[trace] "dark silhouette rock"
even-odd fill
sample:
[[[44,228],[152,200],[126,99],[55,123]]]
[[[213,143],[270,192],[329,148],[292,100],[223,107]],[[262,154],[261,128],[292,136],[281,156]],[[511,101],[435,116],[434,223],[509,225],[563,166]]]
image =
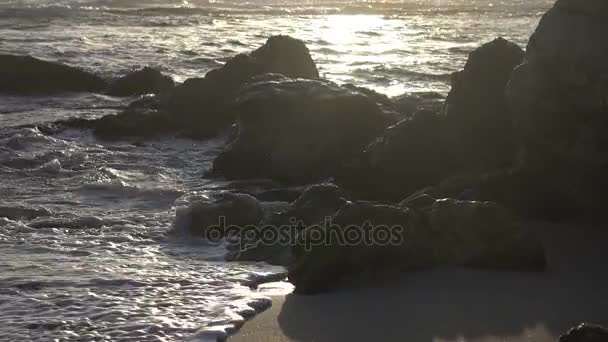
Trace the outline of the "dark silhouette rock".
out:
[[[299,198],[294,201],[286,213],[287,216],[295,218],[302,221],[307,225],[323,222],[325,218],[333,216],[347,201],[346,196],[340,188],[332,184],[320,184],[311,186],[305,190]]]
[[[213,167],[214,172],[229,178],[270,178],[293,183],[304,183],[334,175],[340,167],[355,155],[359,154],[365,146],[386,127],[394,121],[393,113],[386,113],[370,98],[362,93],[338,86],[328,81],[298,79],[276,78],[272,80],[253,81],[242,89],[238,98],[236,107],[238,132],[235,138],[215,160]]]
[[[255,198],[247,194],[227,192],[216,192],[195,197],[188,200],[188,205],[177,210],[175,226],[179,229],[186,229],[193,235],[203,238],[209,238],[212,240],[224,237],[227,232],[222,229],[230,226],[234,226],[244,230],[247,226],[256,225],[263,219],[264,215],[263,209]],[[214,228],[213,233],[208,229]],[[237,233],[240,231],[236,231],[232,233]]]
[[[323,226],[311,226],[303,232],[304,240],[310,240],[309,246],[303,243],[294,247],[292,263],[288,266],[289,274],[289,281],[295,285],[295,292],[301,294],[315,294],[333,290],[346,285],[342,284],[346,278],[360,273],[387,270],[409,270],[413,259],[408,255],[407,250],[400,244],[388,244],[383,246],[363,243],[347,244],[337,238],[325,241],[326,237],[330,236]],[[374,225],[399,226],[404,227],[409,226],[413,219],[409,210],[390,206],[361,203],[352,203],[344,206],[334,215],[332,221],[334,229],[341,233],[348,227],[355,225],[360,227],[368,220]],[[318,240],[317,235],[323,237]]]
[[[393,126],[389,127],[382,135],[368,146],[359,161],[343,169],[336,179],[338,184],[354,192],[358,197],[375,200],[400,201],[415,191],[434,184],[456,172],[457,158],[466,152],[459,149],[454,142],[453,135],[442,116],[432,112],[421,111],[414,114],[412,118],[406,119]]]
[[[45,216],[50,216],[51,212],[47,209],[43,207],[37,208],[30,208],[18,206],[8,206],[2,205],[0,208],[0,217],[5,217],[9,219],[14,221],[23,219],[30,220],[38,217]]]
[[[126,75],[113,81],[110,85],[106,93],[111,96],[128,96],[148,94],[157,94],[167,92],[174,86],[174,82],[171,77],[164,75],[158,70],[146,66],[139,70],[129,73]]]
[[[397,96],[391,99],[397,111],[406,117],[412,117],[417,111],[421,110],[433,112],[439,112],[444,108],[445,98],[441,94],[434,92],[420,92],[418,93],[408,93]]]
[[[91,129],[98,138],[106,140],[118,140],[128,138],[152,138],[161,135],[174,133],[183,130],[179,123],[172,119],[171,115],[160,109],[161,105],[156,97],[145,97],[131,103],[128,108],[117,114],[113,115],[108,115],[95,119],[73,118],[57,122],[54,124],[64,127],[83,129]]]
[[[353,286],[349,281],[358,274],[385,271],[409,271],[440,266],[457,266],[497,270],[542,271],[546,268],[546,260],[542,244],[522,228],[520,221],[505,208],[490,202],[478,202],[444,199],[428,203],[414,209],[363,202],[346,203],[332,218],[331,226],[311,225],[304,230],[298,244],[293,249],[292,262],[289,266],[289,279],[296,287],[296,293],[311,294],[328,291],[338,288]],[[385,229],[388,239],[380,240],[373,232],[377,229]],[[359,230],[358,240],[345,240],[349,236],[357,236],[347,230]]]
[[[457,138],[462,145],[463,157],[469,159],[468,164],[477,165],[484,169],[509,166],[514,162],[517,146],[513,128],[513,121],[505,99],[505,87],[514,68],[523,62],[525,52],[517,45],[502,38],[498,38],[472,51],[463,70],[452,74],[452,87],[446,100],[445,111],[448,123],[457,133]]]
[[[273,36],[261,47],[249,54],[240,54],[228,61],[223,67],[213,70],[206,74],[204,78],[195,78],[189,79],[175,89],[168,102],[168,111],[175,115],[174,120],[180,120],[203,134],[208,134],[231,125],[234,121],[234,112],[230,110],[235,96],[241,86],[254,76],[270,73],[280,74],[288,77],[316,79],[319,75],[308,49],[302,41],[286,36]]]
[[[107,84],[105,80],[100,77],[81,69],[54,62],[46,61],[29,56],[0,55],[0,93],[5,93],[21,95],[28,95],[51,94],[66,92],[101,92],[106,88]]]
[[[507,97],[515,119],[516,130],[523,146],[520,162],[516,170],[503,179],[502,187],[494,181],[494,186],[507,191],[495,197],[530,213],[534,208],[521,208],[523,203],[516,202],[520,198],[534,198],[533,202],[544,203],[544,211],[551,216],[561,216],[565,207],[570,219],[598,217],[605,217],[604,200],[608,185],[605,175],[608,170],[608,139],[605,133],[608,125],[608,45],[604,33],[608,31],[608,7],[605,1],[571,1],[559,0],[543,17],[528,44],[526,62],[514,71],[507,87]]]
[[[559,342],[603,342],[608,341],[608,329],[597,325],[583,324],[580,325],[572,329],[566,334],[560,337]]]
[[[505,101],[504,89],[512,69],[522,61],[523,51],[518,46],[503,39],[499,38],[482,46],[471,53],[464,69],[453,75],[452,89],[445,103],[445,113],[438,113],[441,100],[436,94],[405,95],[394,99],[395,107],[407,118],[390,128],[368,146],[358,163],[353,163],[335,178],[337,183],[354,192],[359,198],[388,201],[399,201],[420,189],[434,185],[451,176],[473,173],[481,174],[488,171],[512,165],[515,159],[516,143],[511,116]]]

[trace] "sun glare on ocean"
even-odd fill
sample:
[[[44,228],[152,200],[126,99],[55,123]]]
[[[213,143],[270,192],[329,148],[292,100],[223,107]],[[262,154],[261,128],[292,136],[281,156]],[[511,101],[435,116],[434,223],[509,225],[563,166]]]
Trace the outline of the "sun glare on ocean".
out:
[[[326,24],[320,28],[323,30],[327,30],[326,34],[324,35],[330,43],[340,46],[350,45],[353,41],[357,39],[358,34],[373,34],[378,31],[382,30],[384,21],[381,15],[337,15],[335,16],[328,16],[326,19]]]

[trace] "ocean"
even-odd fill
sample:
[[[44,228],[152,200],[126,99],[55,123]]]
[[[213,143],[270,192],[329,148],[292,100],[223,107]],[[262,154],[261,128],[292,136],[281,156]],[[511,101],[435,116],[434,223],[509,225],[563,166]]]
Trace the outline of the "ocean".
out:
[[[189,198],[212,191],[232,188],[233,184],[206,178],[206,171],[226,140],[221,137],[205,141],[168,137],[151,141],[100,142],[88,131],[70,130],[55,134],[36,128],[39,124],[69,117],[95,117],[116,113],[132,100],[95,94],[68,94],[51,97],[25,97],[0,95],[0,341],[213,341],[226,335],[248,317],[270,304],[265,294],[248,288],[248,281],[284,272],[282,268],[259,263],[225,263],[225,249],[186,237],[183,227],[173,225],[180,207],[188,205]],[[287,34],[303,40],[309,48],[322,76],[334,81],[368,87],[391,96],[428,91],[448,94],[450,73],[462,68],[471,49],[500,35],[524,47],[542,15],[554,2],[550,0],[408,0],[397,2],[349,1],[280,1],[62,0],[1,0],[0,5],[0,54],[27,54],[84,68],[108,77],[120,76],[135,68],[150,65],[180,81],[199,76],[219,66],[235,54],[253,50],[275,34]]]

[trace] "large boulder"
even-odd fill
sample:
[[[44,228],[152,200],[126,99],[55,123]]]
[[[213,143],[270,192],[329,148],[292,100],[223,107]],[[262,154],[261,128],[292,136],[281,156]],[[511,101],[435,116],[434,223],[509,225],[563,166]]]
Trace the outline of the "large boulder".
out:
[[[395,98],[395,105],[406,118],[390,128],[368,146],[357,163],[352,163],[336,178],[339,184],[351,190],[361,198],[388,201],[399,201],[424,187],[432,186],[447,177],[472,173],[480,173],[514,164],[516,141],[513,131],[512,119],[505,101],[504,90],[511,72],[523,59],[523,50],[514,43],[499,38],[480,47],[472,52],[463,70],[454,74],[452,78],[452,88],[445,102],[444,110],[439,112],[437,95],[427,94],[425,98],[418,98],[412,95]]]
[[[264,212],[259,202],[253,197],[247,194],[222,191],[202,194],[185,199],[186,204],[178,208],[176,215],[175,228],[201,238],[204,238],[212,242],[218,242],[217,240],[225,237],[230,232],[238,234],[249,226],[257,225],[264,217]],[[232,231],[226,231],[228,227]]]
[[[293,183],[302,183],[334,175],[345,163],[361,152],[366,145],[386,127],[394,121],[393,113],[383,111],[373,99],[358,91],[342,87],[328,81],[320,80],[292,79],[274,76],[255,80],[243,88],[237,100],[236,110],[238,114],[237,121],[238,132],[235,138],[215,160],[213,166],[214,172],[229,178],[270,178]]]
[[[515,118],[516,130],[521,139],[523,146],[519,168],[507,182],[511,187],[511,193],[518,191],[522,194],[512,194],[513,198],[533,198],[532,202],[541,203],[546,201],[554,204],[554,208],[546,208],[548,212],[557,212],[566,208],[572,216],[586,217],[605,214],[603,200],[608,189],[608,182],[605,175],[608,170],[608,139],[605,133],[608,128],[608,44],[604,34],[608,31],[608,2],[600,0],[579,1],[559,0],[542,18],[527,47],[526,62],[514,71],[507,87],[507,97]]]
[[[432,185],[455,172],[458,157],[466,153],[455,147],[454,140],[444,118],[436,113],[425,111],[419,111],[411,118],[405,119],[390,127],[381,135],[366,147],[363,155],[359,158],[358,162],[349,164],[337,176],[336,181],[342,186],[353,191],[358,197],[372,200],[399,201],[418,189]]]
[[[514,68],[523,62],[525,52],[516,44],[502,38],[498,38],[485,44],[471,52],[463,70],[452,74],[451,90],[446,100],[445,109],[446,116],[450,126],[456,131],[458,141],[462,144],[463,157],[471,164],[486,168],[509,166],[514,162],[516,150],[516,141],[513,130],[513,121],[505,99],[505,87]]]
[[[346,195],[338,186],[331,184],[318,184],[309,187],[291,204],[285,214],[288,217],[300,220],[307,225],[313,224],[321,222],[327,217],[331,217],[347,202]]]
[[[172,78],[163,74],[158,70],[147,66],[139,70],[131,72],[113,81],[110,85],[106,93],[111,96],[128,96],[148,94],[157,94],[166,92],[173,88],[174,82]]]
[[[338,237],[347,229],[364,232],[363,226],[367,220],[372,226],[385,225],[389,227],[409,227],[414,218],[410,210],[389,206],[364,203],[352,203],[346,205],[334,215],[331,226],[320,225],[308,227],[302,234],[301,244],[294,246],[292,263],[288,266],[289,276],[289,281],[295,285],[295,292],[302,294],[313,294],[329,291],[339,287],[348,286],[348,277],[367,272],[374,272],[384,270],[409,270],[419,265],[412,264],[413,259],[408,254],[408,249],[401,244],[408,241],[406,236],[395,243],[388,241],[383,245],[358,241],[347,243]],[[330,230],[334,230],[333,236]]]
[[[543,247],[539,240],[533,237],[522,228],[520,220],[514,216],[509,210],[493,202],[485,202],[465,201],[450,199],[437,200],[428,210],[429,228],[430,233],[425,243],[434,247],[435,264],[442,265],[464,266],[497,270],[542,271],[546,269],[546,261]]]
[[[66,92],[101,92],[106,88],[107,83],[103,78],[78,68],[54,62],[41,60],[30,56],[0,55],[0,93],[5,93],[21,95],[28,95],[51,94]]]
[[[608,341],[608,329],[597,325],[583,324],[580,325],[572,329],[567,333],[559,338],[559,342],[603,342]]]
[[[102,117],[93,119],[81,118],[72,118],[55,122],[54,126],[61,128],[67,127],[81,129],[91,129],[98,138],[106,140],[118,140],[128,138],[152,138],[161,135],[174,133],[184,129],[179,123],[172,119],[171,115],[161,109],[161,105],[157,97],[145,97],[134,102],[118,114],[107,115]]]
[[[346,203],[333,217],[331,222],[306,228],[294,249],[292,262],[289,267],[289,279],[295,286],[298,293],[312,294],[352,285],[348,282],[356,275],[381,271],[408,271],[432,267],[451,266],[480,268],[497,270],[542,271],[547,266],[542,244],[523,229],[519,220],[506,209],[494,203],[443,199],[415,208],[382,205],[364,202]]]
[[[315,79],[319,77],[318,71],[308,49],[303,42],[288,36],[271,36],[263,46],[248,54],[241,54],[232,58],[222,67],[208,72],[204,78],[192,78],[187,80],[175,89],[168,102],[168,111],[174,115],[176,120],[181,120],[191,125],[202,134],[209,134],[234,123],[234,113],[230,110],[235,96],[240,87],[253,76],[269,73],[281,74],[289,77]]]

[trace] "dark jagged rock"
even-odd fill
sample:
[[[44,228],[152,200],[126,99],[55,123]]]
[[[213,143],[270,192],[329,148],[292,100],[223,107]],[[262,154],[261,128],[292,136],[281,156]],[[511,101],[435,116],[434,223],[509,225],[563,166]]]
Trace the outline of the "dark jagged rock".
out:
[[[523,147],[520,163],[516,170],[503,177],[502,183],[495,177],[487,190],[499,200],[528,212],[532,212],[541,204],[545,217],[566,216],[570,219],[589,219],[593,217],[606,217],[604,205],[605,195],[608,191],[608,182],[605,176],[608,171],[608,139],[605,133],[608,127],[608,44],[604,32],[608,32],[608,7],[604,0],[576,1],[559,0],[543,17],[528,44],[526,62],[514,71],[507,87],[507,97],[515,118],[516,130],[522,141]],[[518,202],[523,198],[530,199],[524,202]]]
[[[188,205],[179,209],[176,214],[176,220],[175,225],[178,229],[182,229],[186,228],[191,234],[203,238],[210,238],[215,239],[224,237],[227,231],[220,229],[235,226],[243,229],[251,225],[256,225],[264,218],[264,212],[258,201],[253,197],[246,194],[227,192],[217,192],[195,198],[188,199]],[[212,234],[209,230],[211,227],[215,230]]]
[[[238,135],[215,160],[213,166],[214,172],[229,178],[270,178],[293,183],[302,183],[331,176],[346,162],[361,151],[363,147],[394,120],[393,114],[383,111],[375,101],[362,93],[344,88],[328,81],[298,79],[276,78],[270,81],[253,82],[243,88],[237,101],[237,117]]]
[[[292,262],[289,266],[289,281],[294,284],[296,293],[305,294],[314,294],[329,291],[341,286],[347,277],[360,273],[387,270],[409,270],[412,259],[408,254],[406,248],[399,244],[381,246],[379,245],[359,243],[354,245],[349,245],[335,238],[328,243],[322,242],[308,247],[301,245],[294,247],[294,257]],[[334,215],[332,222],[337,229],[342,231],[347,227],[353,225],[362,226],[365,221],[370,220],[371,224],[376,225],[399,226],[404,227],[409,226],[412,220],[412,216],[409,210],[389,206],[360,203],[352,203],[345,206]],[[302,233],[309,239],[320,233],[324,235],[326,231],[321,228],[311,227]]]
[[[111,96],[128,96],[148,94],[157,94],[167,92],[174,86],[174,82],[171,77],[164,75],[158,70],[147,66],[139,70],[130,73],[120,78],[112,81],[106,93]]]
[[[289,279],[296,287],[296,293],[313,294],[353,285],[348,283],[351,276],[363,273],[383,271],[407,271],[440,266],[458,266],[498,270],[541,271],[547,267],[543,247],[540,242],[525,231],[518,220],[506,209],[492,202],[475,202],[444,199],[426,203],[415,210],[404,207],[381,205],[364,202],[346,203],[333,217],[329,235],[327,226],[310,226],[301,233],[305,237],[294,248],[293,260],[289,267]],[[335,231],[343,233],[353,225],[372,231],[382,225],[389,227],[389,243],[377,240],[340,241]],[[323,237],[330,235],[331,239],[327,241]]]
[[[410,117],[418,111],[421,110],[433,112],[440,112],[444,106],[445,98],[441,94],[434,92],[422,92],[420,93],[409,93],[398,96],[391,99],[397,111],[406,117]]]
[[[445,112],[450,125],[457,133],[457,138],[462,146],[462,155],[468,157],[470,163],[479,165],[483,168],[488,168],[510,166],[514,162],[517,147],[513,127],[513,120],[505,100],[505,87],[514,68],[523,62],[525,52],[517,45],[502,38],[498,38],[483,45],[471,53],[463,70],[453,74],[451,90],[446,100]]]
[[[345,195],[340,188],[332,184],[318,184],[309,187],[302,192],[300,196],[284,210],[270,214],[260,225],[262,226],[279,227],[291,226],[288,234],[296,234],[308,225],[319,223],[323,223],[327,217],[332,217],[346,202]],[[230,255],[230,259],[234,260],[249,261],[265,261],[273,264],[286,266],[290,263],[292,255],[292,249],[290,244],[278,241],[273,244],[258,244],[252,245],[244,250],[236,250],[242,243],[233,245]]]
[[[535,271],[545,271],[547,264],[544,249],[540,241],[528,233],[522,228],[520,220],[512,214],[510,210],[492,202],[463,201],[451,199],[443,199],[435,202],[428,212],[431,234],[425,237],[424,243],[434,246],[435,261],[437,265],[447,265],[462,266],[498,270]]]
[[[389,127],[381,136],[369,145],[359,163],[344,169],[342,173],[337,176],[337,182],[342,186],[353,191],[361,198],[394,201],[400,201],[416,190],[435,184],[456,171],[457,161],[458,156],[467,153],[458,149],[444,118],[434,113],[422,111],[415,114],[412,118],[406,119],[393,126]]]
[[[512,121],[505,102],[504,89],[511,71],[522,60],[523,52],[518,46],[503,39],[499,38],[482,46],[471,53],[464,70],[454,75],[452,89],[446,101],[444,113],[437,113],[441,101],[436,95],[428,94],[418,98],[414,96],[404,96],[393,99],[397,109],[408,118],[386,130],[384,134],[370,144],[361,158],[337,176],[337,182],[361,198],[388,201],[399,201],[422,188],[434,185],[448,177],[463,174],[475,173],[479,174],[514,164],[516,147]],[[411,113],[417,105],[423,108]]]
[[[156,97],[144,97],[130,104],[128,108],[116,115],[108,115],[95,119],[74,118],[56,122],[55,126],[83,129],[91,129],[95,135],[99,138],[107,140],[112,140],[130,138],[152,138],[161,135],[174,133],[184,129],[179,124],[179,123],[173,120],[170,115],[159,109],[162,106]]]
[[[0,217],[5,217],[11,220],[19,220],[23,219],[30,220],[42,216],[50,216],[51,212],[47,209],[42,207],[40,208],[29,208],[18,206],[0,206]]]
[[[559,342],[604,342],[608,341],[608,329],[597,325],[592,325],[584,323],[572,329],[566,334],[560,337]]]
[[[46,61],[29,56],[0,55],[0,93],[5,93],[21,95],[53,94],[64,92],[101,92],[106,88],[107,84],[105,80],[98,76],[80,69],[54,62]]]
[[[290,207],[286,213],[286,215],[302,221],[307,225],[323,222],[324,218],[333,216],[346,202],[346,196],[340,188],[332,184],[321,184],[314,185],[306,189],[302,194]]]
[[[206,74],[204,78],[195,78],[189,79],[175,89],[168,102],[168,111],[175,115],[174,119],[193,125],[195,129],[210,132],[229,126],[234,122],[234,112],[230,111],[235,96],[241,86],[254,76],[270,73],[280,74],[288,77],[316,79],[319,75],[308,49],[302,41],[286,36],[273,36],[261,47],[249,54],[240,54],[228,61],[223,67],[213,70]]]
[[[288,202],[290,203],[295,201],[301,196],[302,192],[301,190],[293,189],[270,189],[272,190],[267,190],[254,194],[257,199],[261,201],[274,202]]]

